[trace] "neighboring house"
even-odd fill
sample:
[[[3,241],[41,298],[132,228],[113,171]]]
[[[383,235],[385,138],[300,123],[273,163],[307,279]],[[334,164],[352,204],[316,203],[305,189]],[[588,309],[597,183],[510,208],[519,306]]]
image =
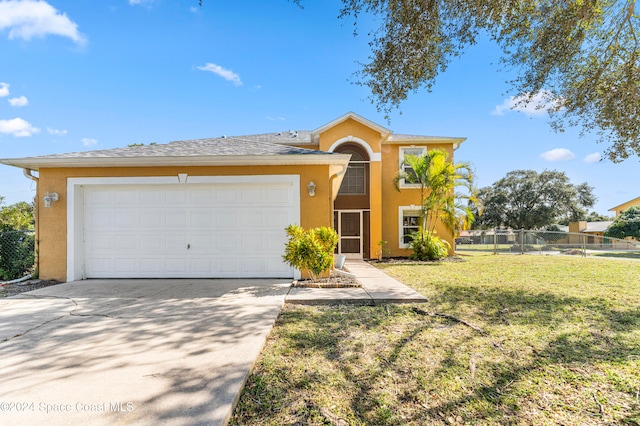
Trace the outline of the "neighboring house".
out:
[[[352,258],[374,258],[383,239],[392,256],[408,256],[406,235],[417,229],[420,201],[418,190],[401,182],[402,192],[395,191],[392,178],[403,166],[403,155],[419,155],[434,147],[446,150],[453,162],[453,151],[466,139],[393,134],[390,130],[353,113],[348,113],[312,131],[292,131],[235,137],[180,141],[164,144],[1,160],[5,164],[23,168],[26,175],[37,181],[37,229],[39,245],[39,273],[42,278],[69,281],[88,278],[140,278],[293,277],[300,274],[283,263],[282,256],[286,240],[285,227],[296,222],[304,227],[335,226],[340,236],[338,251]],[[453,246],[453,236],[440,223],[437,234]]]
[[[616,217],[618,216],[624,211],[634,206],[640,206],[640,197],[639,197],[612,208],[608,210],[610,211],[614,211]]]
[[[614,221],[598,221],[594,222],[580,221],[570,222],[568,231],[574,234],[569,236],[569,242],[573,244],[581,242],[580,238],[574,233],[582,233],[588,235],[586,242],[588,244],[592,244],[596,242],[603,242],[604,233],[613,222]]]

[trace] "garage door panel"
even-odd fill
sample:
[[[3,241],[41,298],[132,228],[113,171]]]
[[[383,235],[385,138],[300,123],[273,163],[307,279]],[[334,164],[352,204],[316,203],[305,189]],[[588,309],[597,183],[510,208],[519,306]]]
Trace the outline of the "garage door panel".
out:
[[[211,227],[212,223],[212,215],[213,217],[212,211],[206,210],[196,210],[191,212],[190,217],[190,225],[197,227]]]
[[[114,219],[114,223],[117,228],[136,227],[140,226],[140,212],[136,209],[129,209],[125,210],[120,210],[115,212]]]
[[[256,211],[244,211],[239,213],[240,219],[240,227],[245,228],[261,229],[264,225],[263,221],[265,213]]]
[[[233,189],[227,189],[221,188],[216,190],[215,194],[216,198],[216,204],[221,206],[226,205],[237,205],[239,196],[237,190]]]
[[[86,261],[85,265],[87,276],[91,276],[92,273],[101,274],[110,273],[113,269],[113,260],[109,258],[93,258]]]
[[[162,213],[160,211],[149,209],[140,209],[140,226],[144,228],[161,227],[164,222]]]
[[[147,254],[152,253],[158,253],[163,252],[165,248],[164,237],[160,235],[140,235],[139,239],[140,243],[140,250]]]
[[[187,259],[183,258],[170,258],[165,260],[166,272],[170,273],[174,273],[187,274]]]
[[[122,274],[126,275],[131,276],[131,274],[136,274],[138,271],[137,267],[138,261],[134,259],[128,258],[116,258],[114,262],[115,272],[118,274]]]
[[[186,192],[182,189],[173,189],[169,190],[166,190],[164,196],[165,194],[165,203],[168,205],[179,205],[184,206],[187,200],[187,196]]]
[[[175,210],[171,209],[165,213],[165,227],[171,227],[184,228],[187,224],[187,212],[183,210]]]
[[[117,235],[113,237],[113,249],[119,252],[124,252],[122,251],[130,252],[138,248],[138,238],[133,237],[128,235]]]
[[[220,272],[222,276],[229,276],[229,275],[237,272],[240,268],[240,259],[233,257],[220,257],[215,260],[216,269]]]
[[[291,277],[294,271],[283,263],[281,256],[286,242],[285,227],[295,222],[292,184],[274,183],[247,184],[237,183],[201,185],[98,186],[85,188],[85,233],[84,256],[85,276],[92,278],[151,278],[174,277],[178,278],[249,277]]]
[[[282,205],[286,205],[291,203],[291,195],[287,188],[275,188],[271,189],[266,189],[267,194],[266,198],[271,205],[278,204]]]
[[[214,216],[215,226],[220,229],[225,229],[234,228],[238,226],[238,220],[237,213],[233,210],[225,210],[219,209]]]
[[[197,274],[206,274],[210,272],[212,267],[212,260],[209,258],[199,258],[194,259],[190,259],[190,263],[191,271]]]
[[[159,274],[163,272],[162,267],[163,262],[157,258],[141,258],[140,261],[140,272],[144,274]]]
[[[144,206],[152,205],[156,205],[160,204],[163,199],[163,191],[156,189],[138,189],[139,195],[140,204]]]
[[[94,238],[91,239],[87,244],[87,251],[103,250],[105,251],[109,250],[113,250],[114,244],[113,239],[114,241],[114,236],[110,234],[95,234]]]
[[[113,193],[116,204],[122,206],[129,206],[127,205],[135,206],[139,204],[139,191],[133,190],[122,190]]]
[[[212,190],[208,189],[196,189],[188,191],[189,200],[192,204],[196,205],[210,205],[213,199],[213,195]]]
[[[97,230],[102,229],[113,229],[114,223],[113,217],[115,212],[109,211],[99,211],[93,210],[85,216],[85,227]]]

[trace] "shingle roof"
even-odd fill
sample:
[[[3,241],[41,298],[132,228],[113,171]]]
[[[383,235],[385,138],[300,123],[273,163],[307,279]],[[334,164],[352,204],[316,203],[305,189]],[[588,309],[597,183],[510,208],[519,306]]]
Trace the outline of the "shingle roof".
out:
[[[274,143],[253,138],[239,137],[222,137],[206,139],[177,141],[165,144],[138,146],[119,148],[11,159],[0,159],[0,163],[37,170],[43,167],[103,167],[126,166],[150,167],[164,165],[269,165],[308,164],[347,164],[350,156],[346,155],[296,147],[282,143]]]
[[[608,228],[613,222],[614,221],[597,221],[595,222],[587,222],[587,227],[580,232],[605,232]]]
[[[256,139],[252,140],[245,137],[222,137],[217,138],[177,141],[164,144],[137,146],[110,149],[47,155],[32,158],[66,158],[115,158],[138,157],[175,157],[198,156],[221,156],[230,155],[237,156],[260,155],[310,155],[327,154],[326,152],[273,143]]]

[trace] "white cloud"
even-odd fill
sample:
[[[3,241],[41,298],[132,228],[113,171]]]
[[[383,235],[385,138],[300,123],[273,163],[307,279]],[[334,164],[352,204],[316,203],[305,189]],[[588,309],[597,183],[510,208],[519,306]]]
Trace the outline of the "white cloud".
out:
[[[0,134],[10,134],[16,137],[28,137],[35,133],[39,133],[40,129],[36,128],[29,123],[25,120],[21,118],[13,118],[15,119],[4,120],[0,120]]]
[[[5,97],[9,95],[9,87],[10,85],[8,83],[0,82],[0,97]]]
[[[267,116],[266,119],[272,121],[285,121],[285,118],[280,116],[277,117]]]
[[[67,134],[67,130],[55,129],[51,128],[47,128],[48,133],[54,135],[65,135]]]
[[[96,139],[88,138],[82,138],[82,144],[87,147],[95,146],[98,142]]]
[[[547,91],[541,91],[529,97],[529,95],[525,94],[515,97],[510,97],[504,100],[502,104],[496,106],[490,115],[504,115],[506,111],[512,110],[514,111],[521,112],[530,117],[539,116],[546,114],[548,110],[558,105],[558,101],[552,101],[551,93]]]
[[[569,150],[565,148],[556,148],[545,152],[540,155],[540,157],[548,161],[553,161],[551,162],[560,161],[564,161],[571,160],[575,158],[575,154]]]
[[[8,99],[8,101],[11,106],[18,107],[22,107],[28,105],[28,99],[24,96],[19,96],[21,97],[12,98]]]
[[[239,75],[230,70],[224,68],[218,65],[212,63],[208,63],[203,66],[198,66],[196,67],[198,70],[211,72],[223,78],[228,81],[232,82],[236,86],[242,86],[243,84],[241,80]]]
[[[57,35],[69,38],[78,44],[84,44],[86,41],[85,37],[78,31],[77,24],[69,19],[64,13],[60,13],[45,1],[23,0],[19,1],[15,0],[10,0],[6,1],[0,1],[0,30],[9,29],[8,39],[21,38],[25,40],[29,40],[33,37],[43,37],[49,34]]]
[[[602,157],[600,153],[598,152],[590,154],[588,154],[583,160],[584,162],[589,163],[593,163],[598,162],[602,160]]]

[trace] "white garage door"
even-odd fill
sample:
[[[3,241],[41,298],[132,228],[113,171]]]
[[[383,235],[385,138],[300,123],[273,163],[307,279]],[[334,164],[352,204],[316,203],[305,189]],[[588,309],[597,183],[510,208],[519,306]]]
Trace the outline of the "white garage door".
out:
[[[285,229],[290,223],[296,223],[293,189],[291,183],[269,182],[265,183],[227,183],[211,184],[86,186],[84,192],[84,273],[86,278],[205,278],[228,277],[293,277],[293,270],[281,261],[286,238]]]

